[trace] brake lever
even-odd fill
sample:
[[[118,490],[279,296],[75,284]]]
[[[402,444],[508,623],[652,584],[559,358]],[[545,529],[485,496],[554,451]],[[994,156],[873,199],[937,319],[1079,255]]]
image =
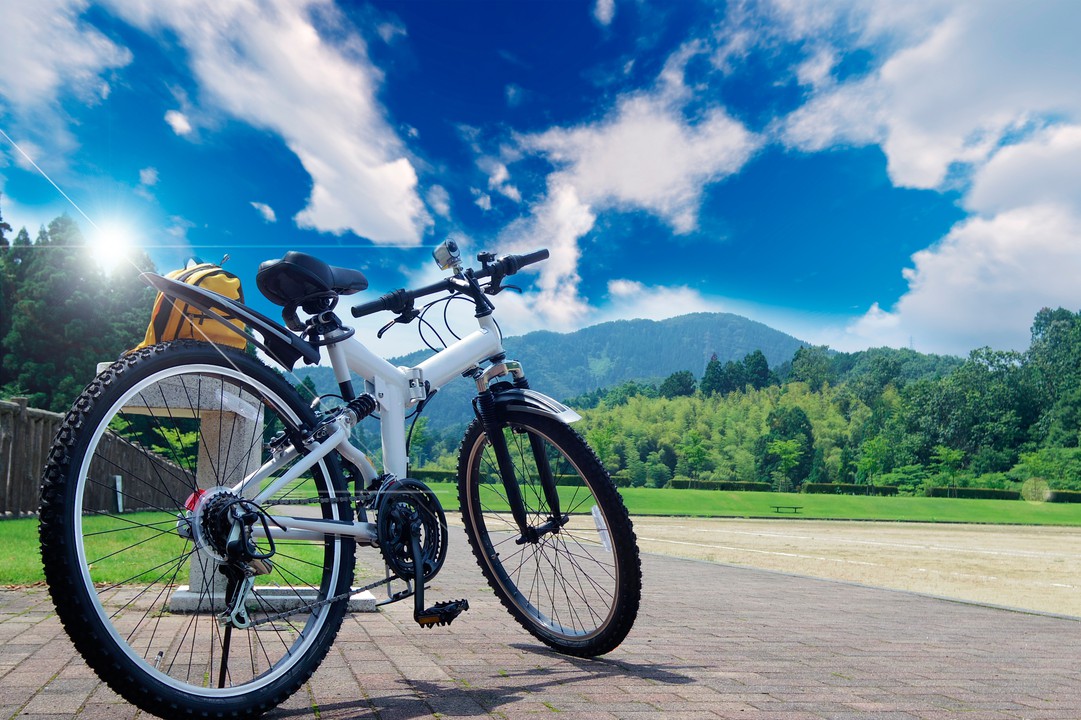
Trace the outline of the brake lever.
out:
[[[504,290],[512,290],[520,294],[524,294],[524,291],[519,286],[513,285],[503,285],[496,283],[490,283],[484,290],[485,294],[493,296],[498,294]]]
[[[381,339],[386,332],[396,324],[408,324],[418,317],[422,314],[414,308],[410,307],[381,328],[377,333],[377,339]]]

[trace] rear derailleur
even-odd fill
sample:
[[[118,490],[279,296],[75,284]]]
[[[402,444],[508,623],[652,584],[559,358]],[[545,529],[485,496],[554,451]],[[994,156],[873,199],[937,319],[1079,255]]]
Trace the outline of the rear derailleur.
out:
[[[269,528],[268,517],[258,505],[225,489],[217,489],[209,491],[197,491],[186,502],[187,514],[178,518],[178,530],[182,536],[190,538],[200,545],[219,563],[218,570],[226,578],[225,609],[218,617],[220,625],[247,629],[253,624],[247,610],[247,601],[253,589],[256,577],[270,573],[274,569],[270,559],[275,553],[275,547]],[[254,529],[257,523],[261,525],[267,547],[264,551],[256,545]]]

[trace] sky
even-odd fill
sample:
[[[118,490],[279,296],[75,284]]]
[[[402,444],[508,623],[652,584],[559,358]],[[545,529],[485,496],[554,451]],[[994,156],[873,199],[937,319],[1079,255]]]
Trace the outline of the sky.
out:
[[[523,293],[498,296],[500,322],[509,336],[540,329],[568,331],[614,319],[667,317],[697,311],[735,312],[813,343],[847,351],[887,345],[964,356],[977,347],[1024,350],[1040,307],[1081,308],[1081,45],[1081,3],[1066,1],[965,0],[557,1],[107,0],[0,0],[0,214],[15,227],[31,231],[65,211],[78,221],[104,263],[123,262],[125,246],[145,249],[163,272],[193,256],[219,261],[242,278],[250,304],[268,314],[278,314],[254,289],[257,264],[295,249],[365,272],[372,286],[355,300],[439,278],[430,250],[449,237],[467,255],[551,249],[551,259],[522,275]],[[392,356],[419,346],[414,332],[398,328],[376,343],[374,318],[357,325],[376,351]]]

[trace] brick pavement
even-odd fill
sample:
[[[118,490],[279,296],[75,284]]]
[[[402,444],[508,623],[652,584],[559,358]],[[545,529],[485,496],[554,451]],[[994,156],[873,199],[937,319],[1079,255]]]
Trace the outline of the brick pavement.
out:
[[[882,720],[960,718],[968,720],[1078,720],[1081,716],[1081,624],[1077,620],[1022,613],[834,582],[656,556],[644,556],[645,586],[642,612],[628,642],[602,660],[586,661],[552,654],[517,627],[490,593],[457,530],[450,557],[429,598],[436,600],[468,596],[472,609],[450,627],[424,631],[413,624],[409,602],[383,608],[381,613],[348,616],[335,648],[307,687],[267,717],[292,720],[401,719],[431,717],[572,718],[721,718],[799,720],[873,718]],[[65,638],[44,590],[0,591],[0,719],[64,718],[126,720],[139,714],[96,680]]]

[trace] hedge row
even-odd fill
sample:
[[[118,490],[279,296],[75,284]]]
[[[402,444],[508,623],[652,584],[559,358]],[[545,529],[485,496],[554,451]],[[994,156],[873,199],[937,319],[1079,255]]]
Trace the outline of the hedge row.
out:
[[[835,483],[803,483],[801,491],[810,494],[834,494],[892,496],[897,494],[898,488],[893,486]],[[724,491],[748,491],[765,492],[771,490],[771,484],[762,482],[749,482],[673,479],[668,486],[675,489],[702,489]],[[972,499],[999,499],[1016,500],[1022,498],[1019,491],[987,488],[936,487],[930,490],[931,497],[967,498]],[[456,471],[438,470],[413,470],[409,476],[421,481],[434,483],[443,482],[456,483],[458,479]],[[1081,503],[1081,491],[1053,490],[1046,500],[1053,503]],[[580,482],[578,475],[556,475],[557,485],[574,485]]]
[[[676,489],[701,489],[725,491],[771,491],[771,483],[759,482],[715,481],[704,480],[674,479],[669,482],[669,487]]]
[[[427,483],[458,483],[458,478],[457,472],[453,471],[439,470],[412,470],[408,476],[412,478]],[[577,474],[572,475],[558,474],[555,477],[557,486],[565,486],[578,485],[582,482]]]
[[[986,488],[942,487],[933,487],[930,492],[930,497],[937,497],[977,499],[988,499],[1017,500],[1021,498],[1021,493],[1013,490]]]
[[[858,495],[891,496],[897,494],[898,490],[897,486],[880,486],[860,484],[832,483],[803,483],[802,492],[810,494],[835,494]]]
[[[435,470],[411,470],[408,476],[414,479],[424,482],[436,482],[434,483],[444,482],[457,483],[457,471]]]

